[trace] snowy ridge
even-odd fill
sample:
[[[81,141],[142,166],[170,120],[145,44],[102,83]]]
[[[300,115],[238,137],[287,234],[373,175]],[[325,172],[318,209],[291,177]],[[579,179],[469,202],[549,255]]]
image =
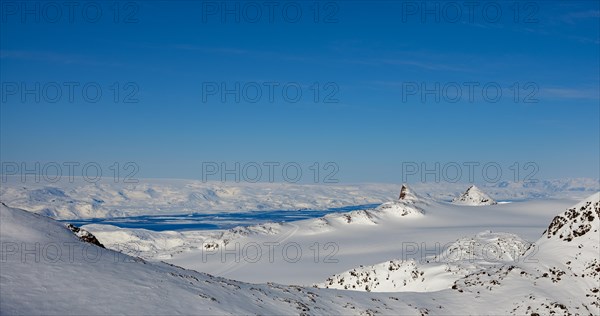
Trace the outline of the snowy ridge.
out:
[[[244,227],[240,226],[225,230],[201,231],[165,231],[157,232],[144,229],[126,229],[111,225],[92,224],[83,226],[86,229],[92,231],[95,236],[108,248],[134,256],[138,256],[145,259],[167,259],[176,254],[193,251],[201,251],[202,246],[205,249],[212,249],[222,247],[235,240],[251,236],[270,235],[279,234],[281,227],[286,224],[274,223],[265,223]]]
[[[475,236],[462,238],[446,247],[440,254],[424,258],[419,262],[414,259],[403,260],[397,259],[370,266],[363,266],[332,276],[322,283],[315,284],[316,287],[379,292],[428,292],[451,288],[455,281],[473,272],[495,264],[519,260],[530,244],[516,235],[507,233],[493,233],[488,231],[480,233]]]
[[[329,214],[320,219],[312,220],[318,222],[323,220],[330,225],[333,222],[351,224],[376,225],[390,217],[398,218],[405,217],[419,217],[425,214],[423,207],[428,204],[427,199],[422,198],[414,193],[407,185],[402,185],[399,199],[394,201],[384,203],[374,209],[353,211],[346,213],[335,213]]]
[[[462,194],[451,201],[455,204],[476,206],[483,205],[494,205],[498,203],[488,195],[483,192],[478,188],[476,186],[472,185]]]
[[[417,195],[407,184],[402,184],[398,200],[382,204],[373,211],[381,215],[404,216],[412,217],[419,216],[425,214],[424,207],[430,204],[429,199]]]
[[[532,243],[524,240],[515,234],[499,232],[484,231],[472,237],[461,238],[444,249],[442,253],[433,258],[432,262],[446,262],[471,261],[496,262],[500,261],[505,262],[515,261],[519,260]]]
[[[423,215],[426,213],[422,207],[415,205],[411,202],[408,203],[401,200],[397,201],[384,203],[376,208],[374,212],[379,214],[382,216],[389,215],[394,216],[405,217],[418,217]]]

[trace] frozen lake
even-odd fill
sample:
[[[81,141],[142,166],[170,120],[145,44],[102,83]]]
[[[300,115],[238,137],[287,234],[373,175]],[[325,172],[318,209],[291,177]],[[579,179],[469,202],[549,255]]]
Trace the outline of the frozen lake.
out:
[[[62,220],[66,222],[79,226],[90,224],[99,224],[112,225],[123,228],[141,228],[155,231],[178,230],[206,230],[227,229],[239,226],[246,226],[268,222],[287,222],[320,217],[330,213],[341,212],[374,208],[380,204],[368,204],[364,205],[349,206],[322,210],[305,209],[299,210],[282,210],[239,212],[208,214],[199,213],[170,215],[152,215],[125,217],[72,220]]]

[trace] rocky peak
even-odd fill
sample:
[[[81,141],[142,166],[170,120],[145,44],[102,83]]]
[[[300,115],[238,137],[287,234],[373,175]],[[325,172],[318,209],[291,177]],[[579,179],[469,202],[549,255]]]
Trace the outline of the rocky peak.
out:
[[[418,200],[418,197],[406,184],[402,184],[398,200],[403,201],[413,201]]]

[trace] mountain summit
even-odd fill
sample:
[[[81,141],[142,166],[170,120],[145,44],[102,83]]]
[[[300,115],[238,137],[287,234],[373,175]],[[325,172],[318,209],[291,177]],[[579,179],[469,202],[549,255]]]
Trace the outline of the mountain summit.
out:
[[[398,200],[405,201],[415,201],[419,199],[419,198],[406,184],[402,184]]]
[[[485,193],[475,186],[471,185],[465,192],[458,197],[452,200],[452,203],[456,204],[465,205],[477,206],[482,205],[494,205],[498,203]]]

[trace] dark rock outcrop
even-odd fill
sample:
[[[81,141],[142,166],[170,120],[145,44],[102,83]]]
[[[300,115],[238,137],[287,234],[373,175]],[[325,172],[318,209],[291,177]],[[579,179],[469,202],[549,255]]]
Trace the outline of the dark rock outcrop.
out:
[[[78,236],[80,240],[84,241],[85,242],[93,244],[102,248],[105,248],[105,246],[99,242],[97,238],[94,235],[87,231],[71,224],[67,224],[66,227]]]

